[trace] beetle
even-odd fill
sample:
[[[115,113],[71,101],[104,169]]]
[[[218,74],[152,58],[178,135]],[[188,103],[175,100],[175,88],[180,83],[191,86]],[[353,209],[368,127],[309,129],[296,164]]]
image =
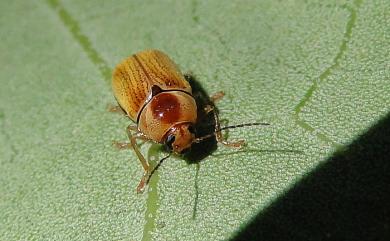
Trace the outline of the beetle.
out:
[[[219,118],[217,113],[212,105],[207,105],[204,109],[205,115],[213,111],[215,122],[215,132],[205,136],[199,137],[196,136],[195,124],[200,120],[197,114],[197,105],[193,95],[191,86],[174,62],[165,54],[158,50],[146,50],[132,55],[121,62],[115,67],[112,77],[112,87],[114,94],[119,106],[111,109],[113,111],[123,111],[130,119],[136,123],[136,126],[130,124],[127,128],[127,134],[131,143],[114,143],[120,148],[132,148],[140,161],[144,170],[144,173],[137,187],[137,193],[142,192],[154,171],[140,151],[137,144],[137,140],[151,141],[157,143],[164,144],[171,153],[182,154],[188,151],[193,143],[198,143],[205,139],[215,136],[217,141],[227,146],[239,148],[244,144],[243,140],[232,142],[225,140],[221,132],[223,129],[239,127],[249,125],[269,125],[266,123],[251,123],[221,128]],[[214,102],[223,97],[223,92],[219,92],[209,98]]]

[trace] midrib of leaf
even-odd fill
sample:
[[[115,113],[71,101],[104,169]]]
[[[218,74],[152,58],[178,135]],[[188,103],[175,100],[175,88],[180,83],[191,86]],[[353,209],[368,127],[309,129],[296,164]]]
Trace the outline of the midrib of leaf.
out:
[[[61,4],[58,0],[46,0],[49,5],[59,16],[62,22],[70,32],[75,39],[80,45],[84,51],[87,55],[91,62],[95,64],[106,81],[108,83],[111,79],[111,70],[106,62],[100,55],[93,47],[88,37],[84,34],[81,31],[78,23]]]
[[[347,49],[347,45],[351,38],[353,29],[355,25],[357,17],[357,12],[363,0],[356,0],[353,2],[353,6],[346,5],[342,6],[349,11],[350,15],[348,20],[346,26],[345,32],[338,51],[333,60],[331,65],[327,68],[314,80],[312,84],[306,92],[304,96],[299,103],[295,106],[294,111],[294,118],[297,124],[308,132],[312,133],[320,140],[330,144],[335,148],[342,148],[342,145],[332,140],[331,138],[317,130],[312,126],[304,120],[300,118],[299,114],[303,111],[302,110],[311,99],[316,91],[318,90],[319,84],[326,80],[333,71],[333,70],[339,66],[339,62],[341,58],[344,54]]]
[[[143,233],[142,241],[147,241],[152,240],[152,236],[151,235],[153,231],[156,227],[155,219],[157,214],[159,196],[157,188],[159,179],[159,176],[157,172],[155,172],[148,185],[149,187],[146,188],[148,193],[147,203],[146,204],[147,206],[145,214],[145,218],[146,222],[144,226]]]
[[[110,84],[111,78],[111,70],[107,63],[101,56],[97,50],[93,47],[91,42],[87,36],[82,32],[78,23],[58,0],[45,0],[48,4],[58,15],[61,21],[84,51],[88,57],[91,62],[95,65],[106,82]],[[151,190],[148,192],[148,196],[146,204],[145,219],[145,223],[142,240],[144,241],[151,240],[151,234],[155,227],[155,219],[158,207],[159,199],[157,189],[159,177],[157,171],[153,176],[153,177],[150,181],[149,186]],[[157,150],[151,148],[149,151],[149,155],[156,155]]]

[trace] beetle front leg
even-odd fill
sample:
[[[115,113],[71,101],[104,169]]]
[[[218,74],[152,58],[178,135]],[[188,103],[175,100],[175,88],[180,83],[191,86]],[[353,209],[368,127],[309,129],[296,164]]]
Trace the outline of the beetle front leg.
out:
[[[112,143],[114,146],[120,150],[128,149],[132,149],[133,147],[133,145],[131,143],[127,142],[121,142],[113,140]],[[133,131],[137,133],[138,132],[138,128],[135,126],[128,126],[127,129],[127,131]],[[149,139],[145,137],[146,138],[141,138],[143,137],[139,138],[143,140],[149,141]]]
[[[124,142],[112,141],[112,143],[116,148],[120,149],[120,150],[133,148],[131,144],[132,143]]]
[[[140,151],[138,146],[136,142],[137,139],[147,140],[151,140],[148,138],[142,133],[138,131],[137,127],[132,126],[128,126],[127,129],[127,134],[130,140],[130,143],[138,158],[139,159],[144,170],[144,173],[137,187],[137,193],[142,193],[144,189],[144,188],[148,181],[150,177],[151,169],[149,164]],[[134,134],[131,132],[135,132]]]

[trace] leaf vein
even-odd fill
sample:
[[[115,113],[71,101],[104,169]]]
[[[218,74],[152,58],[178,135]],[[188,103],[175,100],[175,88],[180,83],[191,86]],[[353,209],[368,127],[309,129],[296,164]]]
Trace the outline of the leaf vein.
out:
[[[301,127],[307,131],[315,134],[317,138],[332,145],[333,147],[340,148],[341,146],[340,144],[334,141],[329,137],[323,133],[317,130],[312,126],[304,120],[299,115],[307,104],[311,99],[317,90],[318,92],[319,84],[326,80],[335,68],[339,67],[339,62],[341,58],[344,54],[347,49],[347,45],[351,38],[353,29],[355,25],[357,16],[357,12],[363,0],[354,0],[354,6],[344,5],[343,7],[349,11],[349,18],[346,24],[345,32],[338,51],[333,60],[333,63],[320,74],[313,82],[306,92],[304,96],[294,108],[294,118],[297,125]]]

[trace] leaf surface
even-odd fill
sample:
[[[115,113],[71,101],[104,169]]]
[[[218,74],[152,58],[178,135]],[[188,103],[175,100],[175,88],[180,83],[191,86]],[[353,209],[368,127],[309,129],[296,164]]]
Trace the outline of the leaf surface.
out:
[[[388,33],[390,1],[232,1],[104,1],[49,0],[45,1],[16,1],[0,3],[0,69],[0,240],[222,240],[233,238],[253,218],[283,196],[305,176],[361,135],[389,112],[390,98],[389,49]],[[221,146],[202,161],[192,164],[178,158],[171,158],[163,164],[151,181],[149,191],[142,195],[136,195],[135,188],[142,174],[142,170],[133,151],[117,151],[111,144],[112,140],[126,141],[125,127],[130,123],[129,119],[106,112],[107,105],[115,103],[110,87],[111,69],[129,55],[147,48],[156,48],[165,52],[179,65],[183,72],[191,71],[204,89],[210,94],[223,90],[227,95],[218,104],[221,118],[232,125],[256,121],[270,122],[272,126],[265,128],[242,128],[229,131],[229,139],[245,139],[248,145],[241,151]],[[145,144],[141,149],[149,159],[159,159],[163,154],[158,146]],[[292,225],[286,228],[292,233],[296,231]]]

